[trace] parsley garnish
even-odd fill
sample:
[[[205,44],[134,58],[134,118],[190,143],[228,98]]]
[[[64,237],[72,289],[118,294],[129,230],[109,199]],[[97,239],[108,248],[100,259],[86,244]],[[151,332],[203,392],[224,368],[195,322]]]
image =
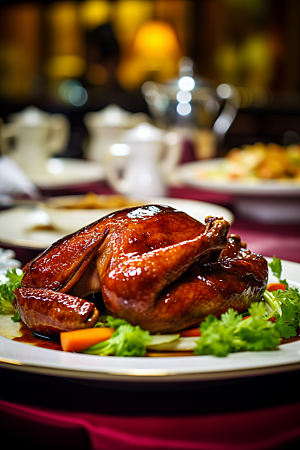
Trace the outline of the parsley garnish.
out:
[[[195,354],[199,355],[210,354],[217,356],[227,356],[228,353],[242,351],[253,351],[272,350],[277,349],[280,342],[280,334],[275,324],[265,319],[267,312],[263,303],[253,303],[249,309],[250,317],[243,320],[242,315],[238,315],[238,313],[231,308],[218,319],[212,315],[208,316],[200,325],[201,337],[198,339]]]
[[[282,337],[289,338],[297,335],[297,331],[300,326],[300,296],[299,289],[295,288],[289,288],[289,286],[285,279],[281,280],[282,266],[281,261],[274,256],[273,257],[273,261],[269,265],[273,274],[279,281],[288,287],[284,290],[280,289],[276,291],[269,292],[266,290],[263,295],[265,300],[273,311],[276,319],[276,325]]]
[[[288,288],[288,283],[287,283],[286,279],[281,279],[282,269],[282,265],[281,260],[275,257],[275,255],[273,255],[273,261],[269,263],[268,264],[273,274],[278,280],[279,282],[285,284]]]
[[[253,351],[272,350],[277,349],[282,337],[289,338],[293,336],[297,336],[297,331],[300,326],[300,293],[298,288],[290,288],[286,280],[281,279],[282,269],[282,265],[281,260],[273,256],[273,261],[268,264],[273,274],[279,281],[288,287],[284,290],[280,289],[276,291],[270,292],[266,290],[263,295],[265,301],[271,308],[271,315],[263,302],[253,303],[246,314],[250,316],[243,320],[243,315],[240,315],[231,308],[218,319],[212,315],[206,318],[200,326],[201,336],[197,342],[195,353],[199,355],[210,354],[217,356],[227,356],[227,353],[241,351]],[[270,317],[275,317],[276,321],[274,322],[269,321]]]
[[[272,300],[278,307],[274,314],[276,319],[276,323],[280,331],[282,337],[287,338],[297,335],[297,331],[300,326],[300,294],[298,288],[290,288],[283,291],[284,290],[273,291],[270,296]]]

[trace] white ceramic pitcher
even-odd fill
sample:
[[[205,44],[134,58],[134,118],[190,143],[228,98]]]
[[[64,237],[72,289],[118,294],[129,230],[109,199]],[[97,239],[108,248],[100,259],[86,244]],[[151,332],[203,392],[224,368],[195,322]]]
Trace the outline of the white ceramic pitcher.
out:
[[[29,106],[22,111],[9,116],[10,122],[3,125],[2,130],[2,139],[5,152],[9,154],[21,167],[27,174],[45,170],[46,161],[55,154],[63,151],[67,144],[69,136],[69,121],[63,114],[51,114],[41,110],[33,106]]]
[[[113,188],[118,192],[124,195],[143,198],[147,197],[164,196],[168,193],[166,185],[167,174],[172,171],[179,162],[181,157],[182,149],[180,136],[174,132],[167,132],[148,123],[144,122],[126,132],[123,136],[123,142],[111,146],[106,155],[105,163],[107,179]]]
[[[111,104],[99,111],[86,113],[83,119],[88,131],[89,137],[86,153],[87,158],[102,163],[104,162],[105,153],[109,147],[115,143],[122,142],[123,133],[129,129],[146,120],[146,115],[143,113],[131,113],[114,104]]]

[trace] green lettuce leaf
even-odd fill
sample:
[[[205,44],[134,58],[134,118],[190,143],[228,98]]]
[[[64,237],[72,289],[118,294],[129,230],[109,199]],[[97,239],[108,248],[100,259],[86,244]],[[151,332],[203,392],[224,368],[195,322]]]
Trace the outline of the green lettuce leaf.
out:
[[[146,346],[151,343],[152,339],[149,332],[143,330],[138,326],[133,326],[124,320],[122,319],[115,319],[110,316],[107,316],[107,321],[110,327],[117,328],[111,338],[103,342],[94,345],[84,350],[83,353],[105,356],[109,355],[130,357],[143,356],[146,354]]]
[[[13,318],[14,321],[19,320],[18,317],[19,317],[17,313],[15,315],[15,311],[12,305],[14,298],[14,290],[21,286],[21,281],[23,276],[23,272],[19,269],[14,268],[7,271],[5,275],[0,281],[0,314],[10,314],[14,315]]]
[[[266,313],[266,308],[262,302],[258,303],[254,303],[250,306],[249,310],[250,317],[242,321],[239,327],[238,332],[240,336],[245,342],[245,349],[249,351],[260,351],[277,349],[280,343],[281,339],[280,333],[278,329],[277,324],[267,320]]]

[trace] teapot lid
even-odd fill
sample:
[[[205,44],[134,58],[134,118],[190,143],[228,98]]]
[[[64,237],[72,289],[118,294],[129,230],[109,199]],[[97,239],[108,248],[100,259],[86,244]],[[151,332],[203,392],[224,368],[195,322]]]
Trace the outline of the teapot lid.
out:
[[[213,82],[207,78],[194,75],[194,64],[191,58],[187,57],[180,58],[179,65],[178,76],[165,81],[164,83],[156,83],[152,81],[146,81],[142,87],[142,91],[145,96],[148,103],[153,103],[154,99],[157,94],[170,100],[177,99],[179,92],[193,92],[193,96],[216,96],[215,87]]]
[[[128,142],[160,142],[165,134],[166,132],[154,126],[147,122],[142,122],[135,127],[131,129],[124,134],[124,140]]]
[[[8,118],[10,121],[20,125],[31,126],[36,126],[43,125],[48,119],[52,115],[34,106],[29,106],[17,113],[9,114]]]
[[[182,57],[179,61],[178,77],[172,78],[166,81],[165,86],[172,87],[177,89],[195,90],[199,89],[206,88],[214,89],[215,87],[213,81],[205,77],[194,74],[194,64],[192,59],[188,57]]]
[[[120,126],[127,126],[133,114],[121,108],[115,104],[111,104],[101,110],[96,112],[90,112],[85,115],[85,121],[88,125],[99,126],[115,127]]]

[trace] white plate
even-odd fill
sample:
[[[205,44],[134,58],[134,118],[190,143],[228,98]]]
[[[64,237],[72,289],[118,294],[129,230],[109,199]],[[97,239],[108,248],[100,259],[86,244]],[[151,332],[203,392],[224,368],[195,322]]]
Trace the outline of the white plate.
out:
[[[95,380],[116,382],[153,383],[161,382],[166,383],[197,380],[212,380],[275,373],[292,370],[300,369],[300,341],[281,345],[278,351],[250,352],[244,352],[231,354],[224,358],[208,356],[161,357],[155,358],[143,357],[139,358],[107,357],[70,353],[36,347],[23,343],[17,342],[1,336],[0,341],[0,365],[9,368],[13,368],[25,371],[90,380]],[[288,279],[295,287],[300,287],[299,278],[300,264],[283,261],[283,277]]]
[[[200,173],[210,173],[219,170],[225,159],[221,158],[213,160],[188,163],[178,167],[174,176],[177,182],[202,189],[222,193],[231,194],[234,198],[235,213],[244,218],[268,224],[273,223],[282,223],[291,224],[300,222],[300,183],[295,181],[283,180],[241,180],[233,181],[225,178],[217,179],[213,177],[205,176],[201,178]]]
[[[224,158],[220,158],[216,159],[204,161],[199,161],[183,164],[176,169],[176,176],[178,180],[189,185],[208,190],[237,195],[250,196],[267,196],[300,197],[300,183],[295,181],[283,180],[263,180],[259,179],[247,180],[239,180],[235,181],[229,180],[223,178],[218,180],[213,177],[201,178],[198,173],[204,172],[209,173],[220,170],[220,168],[224,161]]]
[[[45,211],[17,207],[12,209],[0,212],[0,242],[13,246],[25,247],[28,248],[42,250],[48,247],[57,240],[66,235],[65,232],[48,229],[46,227],[50,224],[50,220]],[[220,206],[208,203],[186,200],[166,198],[156,198],[146,203],[165,204],[174,207],[187,213],[203,223],[206,216],[210,215],[215,216],[222,216],[231,223],[234,219],[232,213],[228,210]],[[101,215],[94,219],[96,220],[101,217]],[[103,214],[104,216],[107,212],[106,210]],[[82,225],[87,225],[90,221]],[[76,230],[69,229],[71,232]]]
[[[103,180],[104,178],[104,169],[102,165],[96,162],[71,158],[51,158],[47,163],[44,171],[31,173],[28,175],[31,181],[37,186],[41,188],[55,188],[78,185]]]

